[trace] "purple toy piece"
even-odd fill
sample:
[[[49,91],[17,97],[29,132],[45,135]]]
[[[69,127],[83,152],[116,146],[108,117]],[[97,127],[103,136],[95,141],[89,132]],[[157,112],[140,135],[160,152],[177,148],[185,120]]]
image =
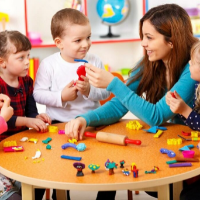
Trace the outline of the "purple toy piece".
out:
[[[179,163],[169,164],[169,167],[189,167],[193,165],[190,163],[184,162],[186,163]]]
[[[161,148],[160,151],[161,153],[166,154],[171,158],[175,157],[177,155],[172,151],[167,149]]]

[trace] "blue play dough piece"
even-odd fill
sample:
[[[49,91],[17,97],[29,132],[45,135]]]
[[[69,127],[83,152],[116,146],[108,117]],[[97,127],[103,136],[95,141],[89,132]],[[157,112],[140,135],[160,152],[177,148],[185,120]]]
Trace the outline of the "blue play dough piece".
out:
[[[61,146],[62,149],[67,149],[65,148],[71,147],[76,149],[76,145],[72,143],[67,143]]]
[[[80,151],[84,151],[86,149],[86,145],[83,143],[79,143],[76,147],[77,150]]]
[[[84,143],[80,143],[77,145],[76,145],[72,143],[67,143],[61,146],[62,149],[66,149],[66,148],[70,147],[74,148],[79,151],[84,151],[86,149],[86,145]]]
[[[168,128],[164,127],[157,126],[157,129],[162,130],[168,130],[166,129]]]
[[[190,148],[194,148],[194,145],[190,144],[191,145],[187,145],[179,149],[181,151],[191,150],[190,149]]]
[[[79,62],[83,62],[88,63],[88,61],[81,59],[74,59],[74,61]]]
[[[81,157],[76,157],[65,155],[61,155],[61,158],[66,159],[75,160],[79,161],[83,158]]]
[[[157,127],[155,126],[151,127],[151,128],[147,130],[143,129],[146,131],[150,133],[156,133],[157,131]]]

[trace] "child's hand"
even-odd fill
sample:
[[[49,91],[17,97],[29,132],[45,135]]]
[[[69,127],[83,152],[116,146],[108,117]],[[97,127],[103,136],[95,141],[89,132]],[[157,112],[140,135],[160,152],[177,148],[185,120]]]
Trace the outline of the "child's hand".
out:
[[[28,128],[32,128],[38,131],[39,132],[47,132],[48,130],[46,123],[41,120],[42,119],[31,118],[27,118],[24,120],[26,120],[25,124]]]
[[[88,96],[90,91],[90,87],[89,80],[87,77],[83,76],[80,77],[84,80],[83,81],[77,80],[76,83],[76,87],[78,91],[80,91],[81,94],[86,96],[87,98]]]
[[[170,101],[170,105],[169,103],[170,108],[173,113],[177,113],[182,115],[186,118],[188,118],[188,117],[192,110],[183,100],[175,90],[174,93],[175,98],[171,96]]]
[[[67,85],[65,86],[61,93],[61,97],[63,102],[68,101],[72,101],[76,99],[77,97],[77,90],[75,86],[74,85],[74,81],[72,81]]]
[[[80,117],[77,118],[72,120],[65,125],[65,133],[69,138],[73,138],[78,140],[78,139],[82,140],[84,132],[86,128],[86,120],[84,118]]]
[[[45,113],[42,113],[36,116],[37,119],[41,119],[42,121],[46,123],[51,124],[51,120],[49,116]]]
[[[0,116],[1,116],[6,120],[4,121],[8,121],[12,116],[14,112],[13,113],[13,109],[10,105],[10,99],[7,95],[1,94],[0,95],[0,103],[1,111]]]

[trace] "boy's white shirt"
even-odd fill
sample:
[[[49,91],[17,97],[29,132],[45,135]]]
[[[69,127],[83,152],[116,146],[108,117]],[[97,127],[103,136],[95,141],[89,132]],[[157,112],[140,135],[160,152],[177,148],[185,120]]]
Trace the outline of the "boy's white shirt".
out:
[[[77,116],[77,115],[85,113],[90,110],[95,109],[100,106],[99,101],[107,98],[111,94],[105,89],[96,88],[91,85],[90,92],[88,97],[84,96],[78,91],[78,97],[74,101],[62,102],[61,97],[61,93],[64,87],[68,84],[73,80],[78,80],[78,76],[76,72],[79,66],[84,64],[82,63],[84,62],[70,63],[67,62],[61,57],[60,52],[58,52],[44,59],[41,63],[38,70],[36,77],[33,94],[36,102],[42,104],[46,105],[46,112],[52,120],[57,120],[63,122],[69,121]],[[89,61],[87,62],[99,68],[104,69],[103,65],[99,58],[91,54],[87,54],[83,59]]]

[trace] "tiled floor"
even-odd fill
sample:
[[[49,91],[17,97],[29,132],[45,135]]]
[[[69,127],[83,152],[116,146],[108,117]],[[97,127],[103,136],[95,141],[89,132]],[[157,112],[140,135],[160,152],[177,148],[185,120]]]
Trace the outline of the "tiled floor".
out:
[[[71,200],[95,200],[97,195],[97,192],[95,191],[70,191],[70,194]],[[135,193],[133,190],[133,200],[155,200],[155,198],[151,197],[144,192],[142,191],[141,190],[139,195],[135,195]],[[121,191],[117,191],[116,198],[114,199],[119,200],[127,200],[128,198],[126,189]],[[124,119],[138,119],[132,113],[128,112],[123,118]],[[44,113],[45,111],[45,106],[38,104],[37,105],[39,113]],[[44,198],[43,198],[44,200],[46,199]]]

